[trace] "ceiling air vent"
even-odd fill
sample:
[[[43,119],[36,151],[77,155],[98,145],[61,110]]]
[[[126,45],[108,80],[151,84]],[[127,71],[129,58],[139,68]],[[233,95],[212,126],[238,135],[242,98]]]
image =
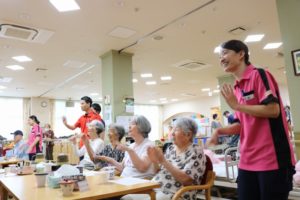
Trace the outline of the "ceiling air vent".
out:
[[[245,32],[246,32],[246,29],[243,27],[239,26],[239,27],[234,28],[228,31],[228,33],[232,34],[233,35],[240,35]]]
[[[175,67],[180,69],[184,69],[192,71],[197,71],[208,67],[211,66],[202,62],[189,60],[185,60],[183,61],[182,61],[178,63],[173,65]]]
[[[28,27],[13,24],[5,23],[1,23],[0,21],[0,37],[5,38],[20,40],[29,42],[40,43],[44,44],[54,33],[54,32],[49,31],[41,29],[34,28]]]

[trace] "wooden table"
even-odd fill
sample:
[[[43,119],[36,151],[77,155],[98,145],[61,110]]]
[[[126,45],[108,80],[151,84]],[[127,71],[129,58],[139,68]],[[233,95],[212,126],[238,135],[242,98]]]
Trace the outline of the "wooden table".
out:
[[[12,164],[16,164],[20,162],[21,161],[23,160],[16,159],[12,159],[10,160],[4,160],[0,161],[0,166],[4,168],[5,167]]]
[[[73,195],[69,197],[63,197],[62,193],[60,188],[56,189],[48,188],[50,187],[37,188],[35,183],[35,179],[34,175],[29,175],[25,176],[20,176],[4,177],[0,178],[0,200],[6,200],[8,195],[12,195],[15,199],[24,200],[45,200],[49,199],[54,200],[59,200],[63,199],[67,200],[72,199],[90,199],[88,200],[97,199],[104,199],[112,197],[122,196],[128,194],[138,193],[145,194],[150,194],[151,200],[155,200],[155,192],[152,190],[161,186],[158,183],[152,182],[145,183],[128,186],[118,184],[110,182],[103,184],[99,184],[97,176],[90,176],[86,177],[89,185],[89,190],[84,192],[73,192]]]

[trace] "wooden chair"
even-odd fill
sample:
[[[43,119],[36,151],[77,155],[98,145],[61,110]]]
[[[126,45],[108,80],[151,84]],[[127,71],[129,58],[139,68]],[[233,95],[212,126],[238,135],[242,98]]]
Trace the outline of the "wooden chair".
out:
[[[205,199],[207,200],[211,200],[211,189],[214,183],[215,177],[215,172],[213,172],[213,166],[211,161],[209,157],[206,154],[206,166],[205,173],[204,173],[202,181],[200,185],[194,185],[182,187],[181,189],[176,192],[172,199],[173,200],[179,200],[182,194],[183,194],[188,191],[195,190],[205,190]]]

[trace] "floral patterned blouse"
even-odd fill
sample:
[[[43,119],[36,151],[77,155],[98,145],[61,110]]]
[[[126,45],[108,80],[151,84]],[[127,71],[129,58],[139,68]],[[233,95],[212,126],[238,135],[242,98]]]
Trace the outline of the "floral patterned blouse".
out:
[[[107,144],[104,148],[98,155],[103,156],[111,157],[112,158],[118,162],[121,162],[123,160],[124,156],[124,152],[122,152],[122,151],[115,148],[113,148],[111,144]],[[108,165],[108,163],[104,161],[100,160],[102,161],[97,162],[96,165],[102,168],[103,167],[109,166]]]
[[[171,145],[167,150],[165,154],[166,160],[170,162],[174,166],[185,172],[187,174],[192,178],[195,185],[200,184],[203,177],[204,171],[205,173],[206,158],[204,154],[203,148],[200,146],[195,144],[191,144],[186,151],[179,154],[176,153],[175,146]],[[168,171],[162,166],[161,170],[156,174],[152,180],[160,183],[161,187],[157,190],[162,192],[166,194],[175,194],[183,185],[173,177],[169,171]],[[183,199],[196,199],[196,191],[191,192],[187,192],[183,195]]]

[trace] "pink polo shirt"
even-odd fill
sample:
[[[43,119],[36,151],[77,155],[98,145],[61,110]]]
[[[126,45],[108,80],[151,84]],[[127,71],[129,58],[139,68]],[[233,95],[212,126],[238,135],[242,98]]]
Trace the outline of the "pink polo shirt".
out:
[[[31,145],[33,143],[37,136],[41,137],[40,138],[39,143],[40,150],[42,150],[42,135],[41,131],[42,133],[40,126],[37,124],[35,124],[32,128],[28,138],[28,145]],[[35,145],[29,153],[36,153],[36,145]]]
[[[257,69],[253,65],[249,65],[245,71],[241,80],[236,82],[234,87],[235,89],[235,94],[240,104],[255,105],[263,104],[265,105],[275,101],[280,104],[281,113],[277,119],[257,117],[241,112],[235,112],[235,116],[239,121],[241,126],[240,137],[240,149],[241,157],[239,167],[241,169],[252,171],[260,171],[275,170],[284,167],[295,165],[295,160],[293,150],[288,135],[288,128],[285,114],[282,102],[279,93],[279,89],[275,80],[269,72],[265,71],[270,90],[267,91],[263,81]]]

